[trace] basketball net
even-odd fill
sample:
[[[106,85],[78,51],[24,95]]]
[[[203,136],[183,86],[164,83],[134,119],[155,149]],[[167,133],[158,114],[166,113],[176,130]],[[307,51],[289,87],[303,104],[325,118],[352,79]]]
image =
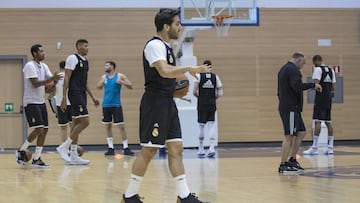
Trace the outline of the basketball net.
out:
[[[231,23],[232,16],[228,15],[215,15],[217,16],[212,16],[214,24],[214,26],[217,32],[217,36],[220,37],[224,37],[228,36],[228,33]]]

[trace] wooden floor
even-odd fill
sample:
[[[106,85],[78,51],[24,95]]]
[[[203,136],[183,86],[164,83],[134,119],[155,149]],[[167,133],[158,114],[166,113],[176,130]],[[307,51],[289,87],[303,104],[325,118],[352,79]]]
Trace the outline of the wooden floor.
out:
[[[280,148],[234,148],[218,149],[218,156],[214,159],[205,158],[201,159],[196,157],[196,150],[184,150],[184,161],[187,173],[187,179],[192,192],[196,193],[203,199],[213,203],[268,202],[280,203],[291,202],[314,202],[318,203],[325,202],[329,203],[360,202],[360,165],[359,161],[360,147],[352,146],[346,147],[337,147],[333,156],[321,155],[316,156],[300,157],[299,161],[306,169],[304,173],[289,175],[279,175],[277,171],[279,160]],[[0,153],[0,203],[11,203],[23,202],[50,203],[118,203],[122,194],[126,188],[134,158],[118,155],[112,159],[104,157],[103,152],[87,152],[84,157],[91,160],[91,164],[87,166],[66,166],[57,154],[50,152],[43,155],[42,159],[52,165],[50,169],[36,169],[29,167],[20,167],[16,164],[14,154],[8,151]],[[156,156],[149,167],[141,188],[140,195],[145,197],[144,202],[149,203],[176,203],[176,197],[173,179],[169,174],[166,160]]]

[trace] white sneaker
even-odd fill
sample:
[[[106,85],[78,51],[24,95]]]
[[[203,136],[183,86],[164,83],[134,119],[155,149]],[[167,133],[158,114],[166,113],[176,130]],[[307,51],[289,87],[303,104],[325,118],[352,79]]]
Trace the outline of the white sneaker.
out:
[[[216,153],[215,150],[209,150],[207,156],[207,157],[212,158],[214,158]]]
[[[87,160],[83,159],[77,155],[72,155],[70,156],[71,162],[70,160],[69,165],[88,165],[90,162],[90,160]]]
[[[206,154],[204,149],[199,149],[198,152],[198,156],[200,157],[204,157]]]
[[[318,155],[319,154],[318,149],[319,148],[311,146],[308,150],[303,151],[303,154],[306,155]]]
[[[60,155],[63,160],[67,163],[71,162],[71,160],[68,154],[69,150],[66,148],[60,145],[60,146],[56,148],[57,151]]]
[[[326,154],[330,155],[334,154],[334,152],[333,147],[328,147],[327,151],[326,149]]]

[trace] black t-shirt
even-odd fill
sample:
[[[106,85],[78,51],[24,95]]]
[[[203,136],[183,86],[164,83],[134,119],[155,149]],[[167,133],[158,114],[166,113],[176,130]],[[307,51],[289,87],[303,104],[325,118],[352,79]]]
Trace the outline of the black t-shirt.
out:
[[[333,74],[330,68],[326,66],[320,66],[322,73],[321,78],[319,83],[322,87],[322,92],[316,92],[315,99],[315,105],[317,105],[321,106],[325,108],[329,108],[331,107],[332,99],[332,86]],[[326,72],[326,67],[328,68]]]
[[[156,69],[155,67],[151,67],[145,56],[144,51],[143,52],[143,64],[145,80],[145,91],[153,92],[164,95],[173,97],[172,96],[175,90],[175,83],[176,79],[174,78],[166,78],[162,77]],[[172,48],[170,47],[158,37],[154,37],[148,41],[145,46],[151,41],[154,40],[161,40],[164,44],[166,49],[167,57],[166,55],[167,63],[171,65],[176,66],[176,63],[174,54]]]
[[[306,89],[314,88],[315,84],[313,83],[302,83],[302,76],[300,71],[295,64],[289,61],[282,67],[278,73],[278,89],[279,107],[279,111],[284,112],[302,112],[303,106],[303,90],[308,90]]]
[[[197,105],[198,110],[203,111],[215,111],[216,109],[216,92],[215,94],[217,84],[216,83],[216,75],[213,73],[208,72],[210,73],[200,73],[199,87],[198,106]]]
[[[75,91],[86,92],[87,81],[89,66],[89,64],[87,60],[83,60],[78,54],[75,54],[78,60],[78,63],[73,71],[69,81],[69,88],[68,86],[69,91]]]

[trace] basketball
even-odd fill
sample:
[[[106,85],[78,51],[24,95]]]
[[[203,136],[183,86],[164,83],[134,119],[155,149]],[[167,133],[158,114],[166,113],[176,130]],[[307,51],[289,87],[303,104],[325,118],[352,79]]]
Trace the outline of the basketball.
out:
[[[175,91],[173,95],[173,96],[177,98],[181,98],[187,95],[187,94],[189,90],[189,81],[187,77],[184,74],[176,78],[176,82]]]
[[[84,148],[78,145],[77,148],[78,155],[81,156],[84,154],[85,150],[83,149]]]
[[[32,158],[32,154],[30,150],[23,150],[25,151],[25,155],[24,160],[26,162],[30,161]]]
[[[52,81],[46,84],[45,85],[45,92],[48,93],[53,91],[55,87],[55,83]]]

